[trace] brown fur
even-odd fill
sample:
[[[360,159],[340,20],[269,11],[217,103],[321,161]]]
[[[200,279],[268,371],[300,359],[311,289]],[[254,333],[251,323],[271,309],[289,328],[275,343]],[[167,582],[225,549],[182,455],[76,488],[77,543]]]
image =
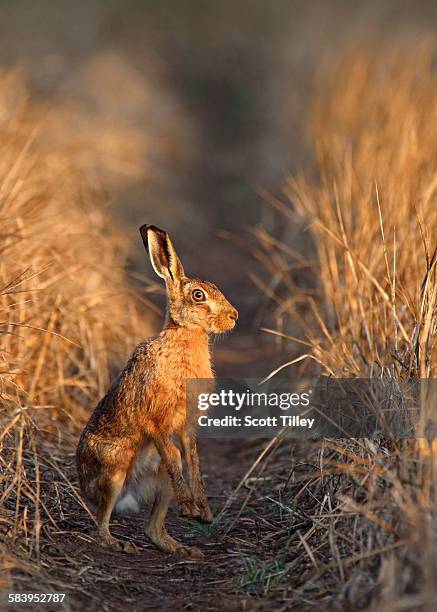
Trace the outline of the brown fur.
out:
[[[203,486],[196,443],[196,417],[186,413],[186,379],[213,379],[209,345],[209,334],[224,332],[234,327],[238,314],[213,283],[186,277],[168,234],[153,226],[143,226],[140,230],[154,269],[165,280],[168,302],[166,321],[160,335],[138,345],[130,359],[103,399],[99,402],[81,436],[77,450],[77,465],[80,483],[84,495],[95,505],[99,536],[102,543],[118,548],[123,546],[109,533],[109,522],[112,511],[118,502],[149,499],[153,504],[147,534],[160,549],[170,552],[178,551],[200,557],[200,551],[185,546],[168,536],[164,524],[169,504],[174,494],[178,511],[185,516],[193,516],[210,523],[212,517]],[[188,485],[183,477],[181,454],[174,442],[174,435],[179,439],[188,474]],[[128,550],[133,548],[130,543],[123,547]],[[198,301],[200,294],[206,298]]]

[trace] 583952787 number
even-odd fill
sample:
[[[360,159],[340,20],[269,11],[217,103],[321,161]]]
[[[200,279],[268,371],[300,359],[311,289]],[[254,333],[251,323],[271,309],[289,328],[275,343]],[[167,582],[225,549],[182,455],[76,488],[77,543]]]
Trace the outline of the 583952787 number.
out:
[[[66,594],[64,593],[8,593],[8,603],[23,604],[35,604],[39,603],[44,604],[52,604],[61,603],[64,601]]]

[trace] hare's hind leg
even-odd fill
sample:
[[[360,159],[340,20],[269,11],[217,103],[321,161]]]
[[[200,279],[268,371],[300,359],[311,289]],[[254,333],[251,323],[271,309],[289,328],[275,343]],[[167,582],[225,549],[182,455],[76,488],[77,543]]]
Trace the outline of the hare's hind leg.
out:
[[[165,527],[165,521],[169,506],[173,496],[173,490],[171,482],[164,464],[161,462],[154,480],[155,488],[155,496],[148,524],[146,528],[146,534],[159,549],[165,552],[171,553],[175,553],[187,556],[201,558],[204,554],[197,548],[184,545],[169,535]]]
[[[97,486],[98,498],[96,514],[97,528],[97,534],[100,541],[104,546],[118,550],[123,550],[126,552],[135,552],[137,548],[130,542],[122,542],[113,537],[109,530],[109,523],[112,512],[122,490],[126,476],[126,472],[121,471],[111,474],[107,473],[100,475]]]

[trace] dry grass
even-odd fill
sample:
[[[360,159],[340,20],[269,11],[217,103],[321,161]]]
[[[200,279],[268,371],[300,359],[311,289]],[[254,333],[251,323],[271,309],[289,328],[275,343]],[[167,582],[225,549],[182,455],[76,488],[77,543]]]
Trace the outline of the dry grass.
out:
[[[300,348],[282,371],[313,371],[338,377],[379,377],[388,379],[436,377],[437,367],[437,75],[435,69],[435,46],[425,45],[411,54],[394,49],[349,52],[322,74],[315,97],[312,126],[318,178],[290,177],[284,190],[288,203],[271,198],[272,204],[294,222],[298,216],[309,237],[314,256],[311,260],[295,245],[275,239],[259,227],[255,232],[260,244],[257,256],[265,262],[273,278],[265,288],[274,306],[278,328],[269,331]],[[437,548],[435,499],[437,446],[423,438],[414,440],[346,440],[326,442],[296,459],[282,450],[264,471],[278,488],[273,501],[282,508],[282,516],[267,516],[276,552],[286,545],[288,553],[283,552],[283,567],[274,574],[285,599],[301,607],[316,605],[364,607],[371,603],[377,609],[436,609]],[[305,567],[309,567],[300,577],[293,595],[286,586],[296,569]],[[433,418],[435,395],[422,406],[427,418]],[[284,534],[289,516],[303,526],[289,528],[289,538],[284,545]],[[250,490],[251,499],[263,500],[263,485]],[[418,422],[417,435],[422,436],[425,418]],[[271,504],[267,512],[275,514]]]
[[[436,328],[435,310],[437,302],[436,276],[437,178],[436,174],[437,140],[437,79],[432,64],[433,50],[428,46],[410,55],[388,49],[372,55],[363,51],[349,54],[325,75],[315,96],[312,126],[319,178],[317,182],[302,177],[289,177],[284,192],[292,203],[292,211],[285,209],[286,213],[309,229],[317,259],[309,262],[287,245],[275,242],[259,230],[259,235],[284,283],[292,283],[286,277],[293,268],[310,267],[312,284],[305,292],[293,285],[285,286],[285,299],[280,301],[279,314],[299,321],[312,356],[329,373],[366,376],[389,372],[393,375],[432,377],[436,372]],[[318,284],[314,288],[314,274]]]
[[[314,134],[321,181],[315,188],[304,181],[289,181],[287,191],[301,215],[310,221],[319,263],[318,275],[325,303],[324,325],[319,325],[321,340],[313,334],[309,337],[313,353],[328,369],[353,374],[375,374],[386,368],[394,375],[404,374],[429,377],[436,373],[436,294],[437,160],[437,79],[432,66],[432,52],[426,48],[410,57],[388,52],[382,61],[361,53],[340,64],[334,74],[331,95],[318,95],[314,115]],[[319,318],[318,307],[314,305],[314,313]]]
[[[139,298],[128,286],[125,269],[128,248],[111,224],[96,173],[86,174],[80,142],[62,138],[54,129],[72,116],[63,108],[47,108],[28,101],[26,89],[17,74],[3,72],[0,76],[0,443],[0,544],[6,569],[12,569],[17,564],[29,573],[39,573],[39,544],[44,521],[53,521],[41,491],[49,468],[72,494],[77,495],[63,476],[63,464],[93,403],[106,389],[110,372],[131,349],[135,341],[150,331],[150,326],[138,314]],[[93,155],[93,143],[86,143],[87,160]],[[3,580],[11,579],[6,571]]]

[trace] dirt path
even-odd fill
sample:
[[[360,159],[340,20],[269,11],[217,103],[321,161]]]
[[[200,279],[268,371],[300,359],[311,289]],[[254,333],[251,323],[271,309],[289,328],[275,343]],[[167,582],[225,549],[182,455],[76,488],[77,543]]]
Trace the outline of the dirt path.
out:
[[[107,551],[96,546],[91,534],[92,525],[85,515],[77,515],[77,509],[70,514],[66,507],[63,514],[67,515],[61,540],[55,532],[51,533],[51,555],[61,555],[64,559],[63,569],[58,566],[59,580],[70,585],[70,604],[72,609],[103,610],[242,610],[255,607],[256,601],[239,590],[237,585],[241,567],[240,556],[235,544],[238,539],[238,525],[231,536],[220,535],[215,528],[210,529],[195,522],[177,517],[172,508],[169,513],[168,526],[170,533],[182,541],[200,547],[206,556],[201,562],[186,560],[180,560],[159,553],[144,535],[144,512],[137,515],[115,519],[112,523],[112,531],[118,538],[134,540],[140,550],[136,555]],[[251,464],[252,454],[239,450],[237,445],[219,440],[203,440],[200,451],[203,461],[203,470],[212,509],[216,514]],[[77,528],[89,522],[89,533]]]

